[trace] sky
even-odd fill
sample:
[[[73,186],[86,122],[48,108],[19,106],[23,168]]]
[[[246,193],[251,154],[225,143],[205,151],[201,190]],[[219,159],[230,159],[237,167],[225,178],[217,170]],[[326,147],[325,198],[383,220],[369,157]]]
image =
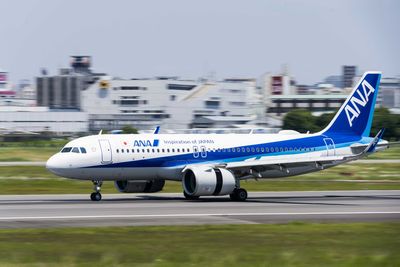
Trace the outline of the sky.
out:
[[[298,83],[313,84],[330,75],[341,74],[341,65],[358,65],[361,72],[367,70],[381,70],[386,77],[400,76],[400,1],[394,0],[372,1],[334,0],[242,0],[194,0],[145,0],[141,1],[117,0],[104,1],[100,0],[0,0],[0,69],[8,70],[14,83],[21,79],[34,79],[43,67],[51,74],[56,74],[61,67],[68,67],[70,55],[91,55],[93,60],[93,70],[124,78],[167,76],[176,76],[192,79],[213,75],[219,79],[234,77],[249,77],[258,78],[265,73],[280,73],[285,66]]]

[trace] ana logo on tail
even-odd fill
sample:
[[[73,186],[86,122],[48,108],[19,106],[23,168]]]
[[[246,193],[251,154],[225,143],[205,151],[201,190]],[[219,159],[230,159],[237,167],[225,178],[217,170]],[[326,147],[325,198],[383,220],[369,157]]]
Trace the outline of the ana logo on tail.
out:
[[[352,127],[352,123],[354,119],[355,119],[359,116],[361,112],[360,111],[359,106],[365,107],[369,100],[369,96],[375,92],[375,90],[365,79],[361,84],[363,89],[362,92],[358,89],[351,98],[348,103],[345,107],[345,111],[349,125]],[[358,94],[359,98],[355,97],[356,93]]]

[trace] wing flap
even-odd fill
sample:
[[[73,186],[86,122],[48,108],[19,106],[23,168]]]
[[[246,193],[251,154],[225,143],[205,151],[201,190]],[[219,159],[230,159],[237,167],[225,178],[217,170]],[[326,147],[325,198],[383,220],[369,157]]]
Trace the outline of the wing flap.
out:
[[[296,164],[296,163],[300,164],[309,163],[318,163],[320,164],[346,160],[347,159],[343,156],[328,156],[324,157],[313,157],[303,158],[299,158],[271,159],[261,159],[257,160],[257,159],[238,162],[226,163],[225,168],[229,169],[233,169],[249,167],[264,166],[273,165]]]

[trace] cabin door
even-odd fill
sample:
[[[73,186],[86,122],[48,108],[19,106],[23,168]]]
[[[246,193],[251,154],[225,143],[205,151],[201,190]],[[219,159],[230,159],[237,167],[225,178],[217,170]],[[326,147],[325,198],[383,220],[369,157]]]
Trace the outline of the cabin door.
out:
[[[112,163],[112,155],[111,146],[109,140],[99,140],[100,147],[101,151],[101,163],[104,164],[108,164]]]

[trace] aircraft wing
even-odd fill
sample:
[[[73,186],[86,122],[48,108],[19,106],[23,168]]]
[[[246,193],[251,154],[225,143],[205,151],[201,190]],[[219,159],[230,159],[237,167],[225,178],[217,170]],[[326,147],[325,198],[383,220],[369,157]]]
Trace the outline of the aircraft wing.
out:
[[[307,166],[313,165],[317,168],[323,169],[327,166],[332,166],[336,163],[343,163],[359,159],[364,157],[375,151],[376,147],[378,146],[384,131],[384,129],[382,129],[369,144],[362,145],[362,150],[358,153],[354,153],[350,155],[332,156],[323,156],[297,157],[294,155],[290,158],[278,158],[272,159],[269,157],[256,158],[251,158],[244,161],[228,163],[218,164],[213,167],[217,167],[229,169],[233,171],[238,170],[247,170],[249,175],[254,177],[253,173],[257,173],[257,170],[262,169],[277,169],[289,173],[289,169],[292,167]],[[387,146],[387,143],[383,143],[382,146]]]
[[[347,159],[342,156],[328,156],[326,157],[315,157],[303,158],[281,159],[251,159],[244,161],[239,162],[227,163],[224,167],[228,169],[234,169],[246,167],[268,166],[269,165],[286,165],[291,164],[296,165],[304,163],[304,164],[309,163],[332,163],[336,161],[342,161]]]

